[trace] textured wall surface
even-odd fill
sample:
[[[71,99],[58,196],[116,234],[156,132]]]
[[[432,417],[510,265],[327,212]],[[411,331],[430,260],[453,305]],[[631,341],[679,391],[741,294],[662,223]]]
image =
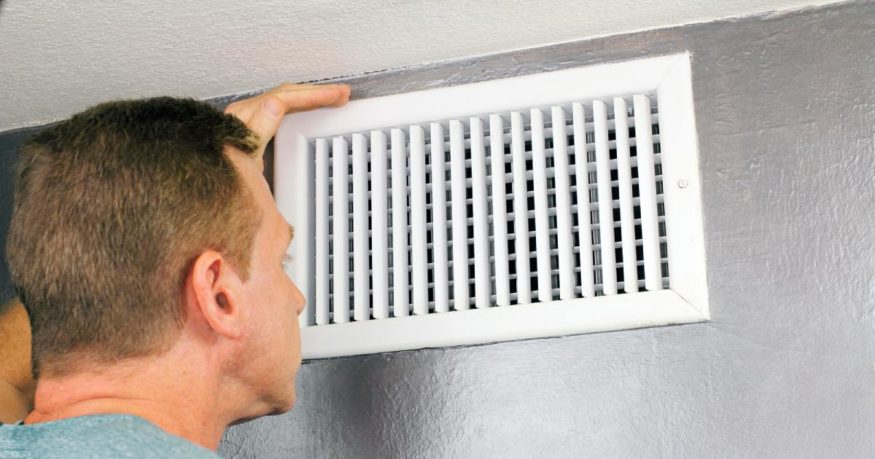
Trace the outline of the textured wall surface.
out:
[[[875,276],[875,49],[875,3],[864,1],[788,14],[718,22],[554,46],[398,72],[378,74],[352,80],[360,97],[686,50],[693,52],[693,79],[701,157],[708,273],[713,321],[709,323],[459,348],[405,352],[309,362],[303,366],[298,382],[299,402],[291,413],[243,424],[228,431],[220,451],[228,457],[387,458],[773,457],[871,457],[875,448]]]
[[[310,362],[303,366],[298,382],[299,402],[291,413],[239,425],[228,432],[220,450],[226,457],[388,458],[639,457],[870,457],[875,449],[875,363],[875,149],[875,3],[862,1],[794,13],[704,24],[587,41],[353,78],[357,98],[687,50],[693,52],[693,74],[700,148],[712,323],[459,348],[419,351]],[[11,202],[11,166],[15,148],[30,131],[0,133],[0,240],[4,240]],[[60,89],[65,103],[89,95],[76,80]],[[213,82],[236,78],[230,74],[211,76],[196,90],[215,95]],[[3,99],[2,113],[16,109],[25,96]],[[11,294],[0,262],[0,300]],[[143,94],[159,89],[131,79],[130,84]],[[0,31],[8,27],[7,2],[0,14]],[[7,70],[8,61],[0,59],[0,72]],[[5,73],[0,87],[9,88]]]
[[[272,86],[282,81],[303,81],[368,72],[634,31],[833,2],[837,0],[540,0],[536,2],[501,0],[477,1],[325,0],[185,0],[114,0],[6,0],[0,14],[0,131],[61,119],[103,100],[157,95],[218,96]]]

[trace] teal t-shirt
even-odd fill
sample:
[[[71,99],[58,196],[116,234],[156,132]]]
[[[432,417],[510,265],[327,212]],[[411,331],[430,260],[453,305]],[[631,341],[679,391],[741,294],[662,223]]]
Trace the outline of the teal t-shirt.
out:
[[[113,414],[85,416],[29,425],[0,425],[0,458],[6,459],[19,458],[67,458],[71,459],[86,458],[194,458],[214,459],[219,457],[214,452],[196,445],[182,438],[170,434],[138,416]]]

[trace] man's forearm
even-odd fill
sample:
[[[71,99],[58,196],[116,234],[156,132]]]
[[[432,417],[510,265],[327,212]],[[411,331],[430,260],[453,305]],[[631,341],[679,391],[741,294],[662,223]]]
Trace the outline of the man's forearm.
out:
[[[13,423],[23,419],[28,413],[30,409],[30,398],[16,387],[9,383],[4,381],[0,381],[0,422],[7,423]]]
[[[4,312],[0,315],[0,422],[14,422],[24,417],[31,408],[33,393],[33,384],[31,368],[31,338],[29,321],[24,307],[17,301],[13,301],[11,305],[3,308]]]

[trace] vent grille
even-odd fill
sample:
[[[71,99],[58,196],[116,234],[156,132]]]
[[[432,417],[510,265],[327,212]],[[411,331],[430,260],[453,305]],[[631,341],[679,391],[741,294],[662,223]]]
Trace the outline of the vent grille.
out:
[[[316,296],[313,323],[320,325],[482,308],[658,290],[669,287],[657,104],[653,95],[633,96],[551,106],[312,139],[316,174]]]
[[[308,302],[301,320],[304,358],[316,358],[552,336],[704,321],[709,318],[705,273],[697,147],[688,54],[680,54],[353,101],[343,108],[287,116],[277,135],[274,182],[278,207],[299,234],[289,253],[296,258],[288,273],[304,289]]]

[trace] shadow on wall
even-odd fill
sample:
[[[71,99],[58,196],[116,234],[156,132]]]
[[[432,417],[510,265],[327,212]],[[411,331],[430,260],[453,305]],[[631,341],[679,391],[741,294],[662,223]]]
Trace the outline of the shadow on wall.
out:
[[[7,304],[15,294],[11,281],[5,254],[5,243],[12,211],[13,202],[14,174],[18,150],[23,143],[34,134],[40,131],[44,127],[38,127],[12,131],[0,134],[0,242],[2,242],[2,257],[0,257],[0,304]]]

